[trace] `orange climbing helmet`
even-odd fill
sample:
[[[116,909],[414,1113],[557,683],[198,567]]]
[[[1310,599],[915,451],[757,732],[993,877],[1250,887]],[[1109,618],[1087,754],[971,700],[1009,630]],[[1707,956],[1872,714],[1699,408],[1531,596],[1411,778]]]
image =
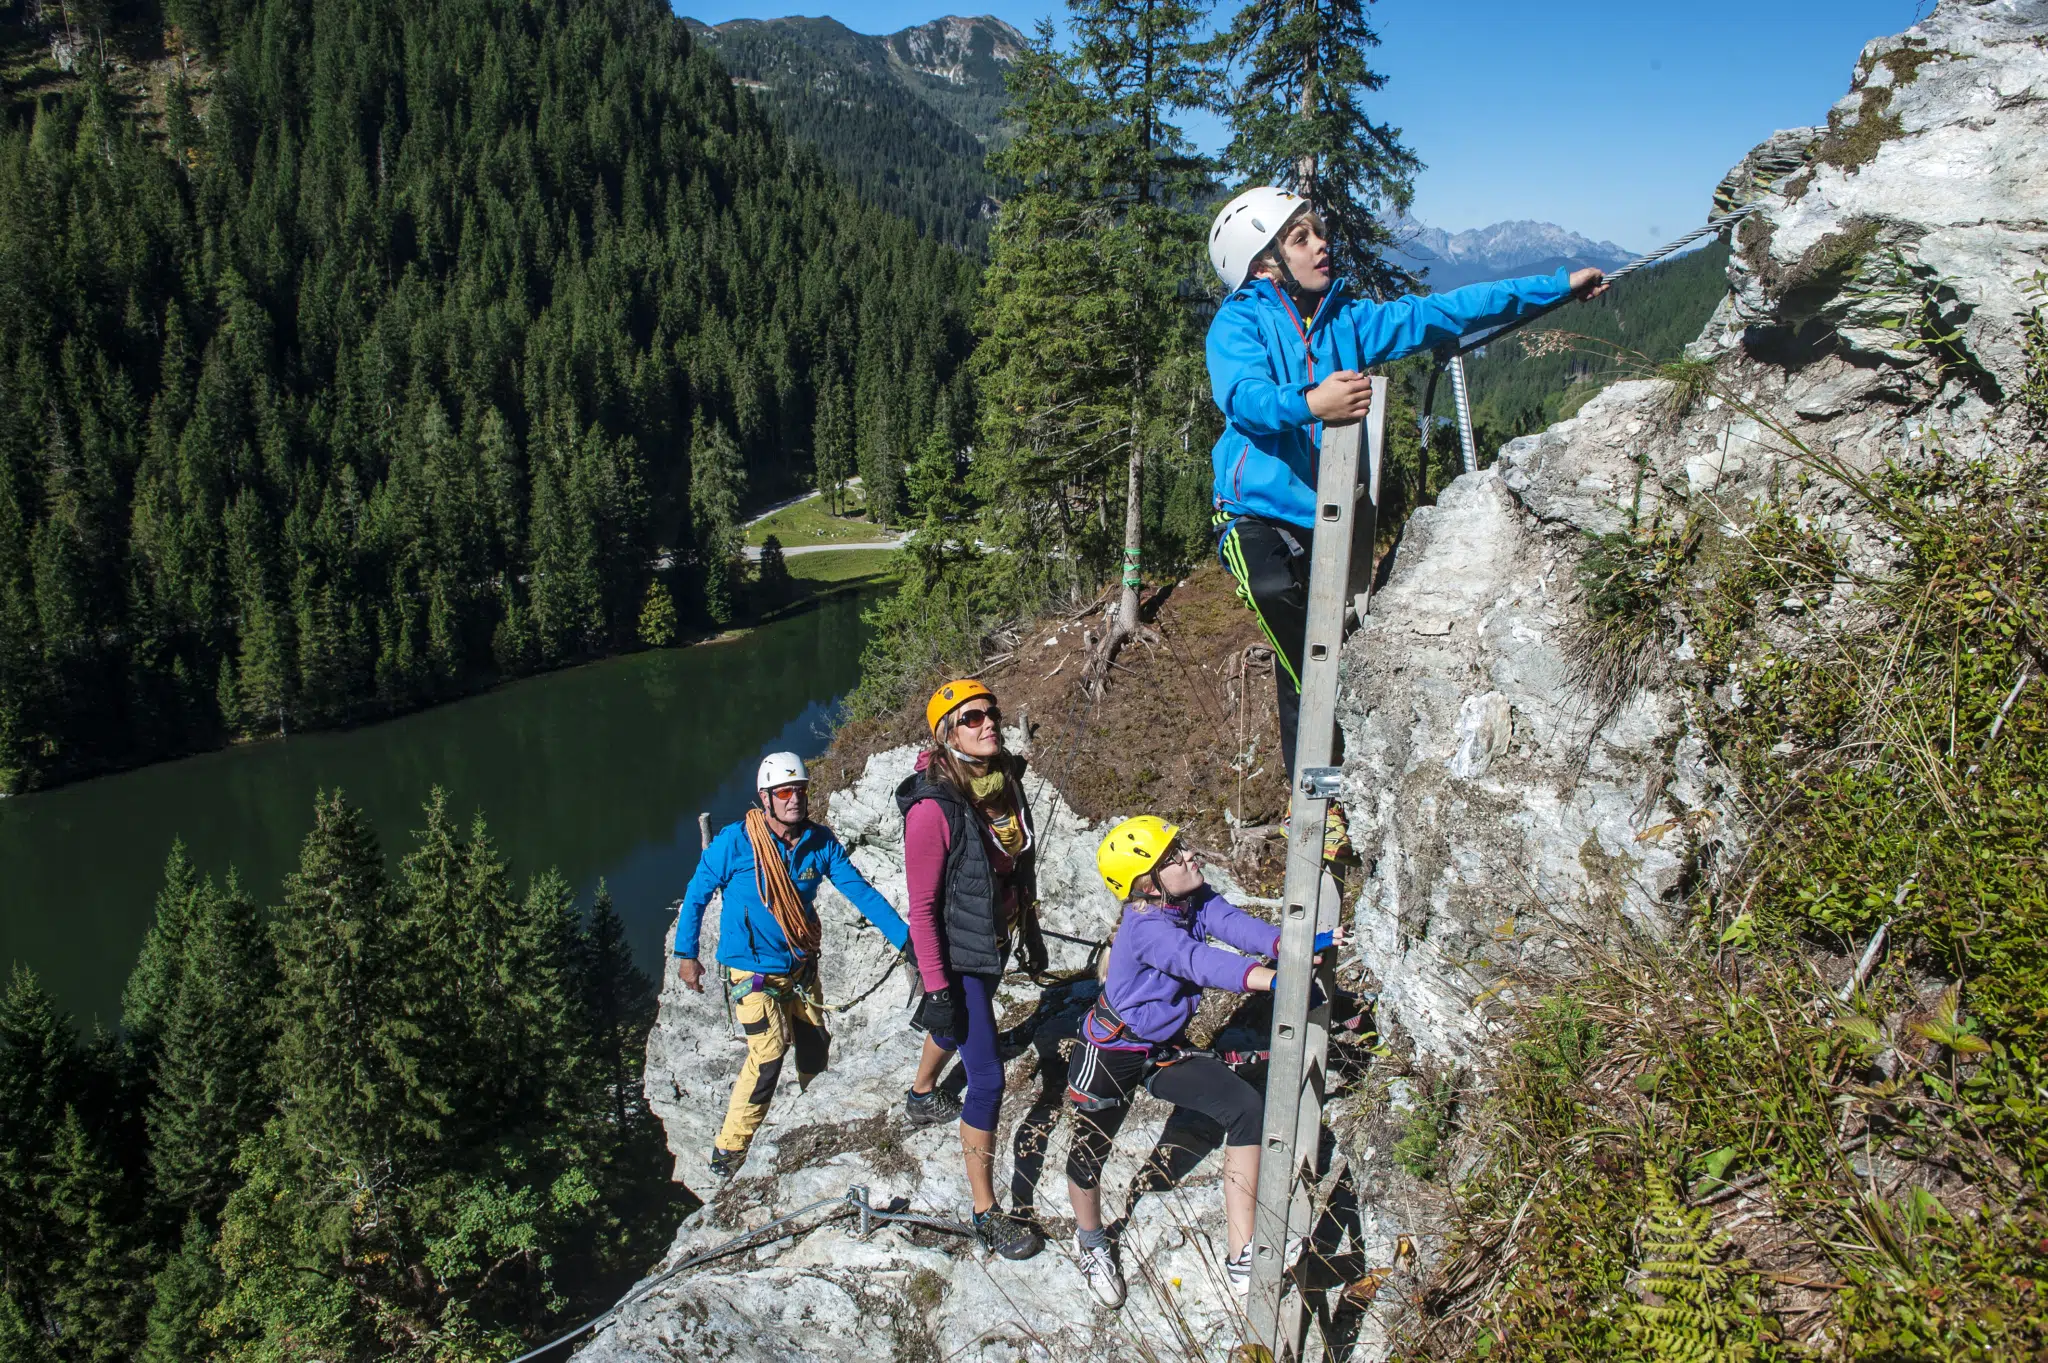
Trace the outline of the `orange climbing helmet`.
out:
[[[933,693],[926,707],[928,724],[935,736],[940,722],[947,714],[969,699],[977,697],[993,697],[994,693],[978,680],[962,679],[945,683]]]

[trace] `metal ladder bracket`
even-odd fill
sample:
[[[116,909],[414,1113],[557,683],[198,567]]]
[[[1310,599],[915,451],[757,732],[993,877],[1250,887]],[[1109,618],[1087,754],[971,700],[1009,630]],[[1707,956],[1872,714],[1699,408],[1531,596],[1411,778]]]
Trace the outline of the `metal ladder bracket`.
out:
[[[1336,798],[1341,792],[1342,768],[1337,766],[1302,767],[1299,774],[1299,784],[1304,793],[1313,799],[1328,800]]]

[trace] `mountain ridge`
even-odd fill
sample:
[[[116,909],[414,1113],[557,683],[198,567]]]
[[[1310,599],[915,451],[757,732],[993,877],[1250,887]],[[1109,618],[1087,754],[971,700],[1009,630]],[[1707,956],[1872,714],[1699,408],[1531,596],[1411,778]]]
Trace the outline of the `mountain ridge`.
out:
[[[992,15],[965,16],[950,15],[883,34],[864,34],[829,16],[731,20],[713,26],[685,16],[683,23],[730,61],[762,41],[791,40],[824,64],[890,80],[984,143],[1001,136],[1003,108],[1008,101],[1004,75],[1028,42],[1023,32]]]
[[[1437,291],[1478,281],[1565,268],[1597,267],[1609,270],[1632,259],[1635,253],[1611,241],[1596,241],[1553,223],[1517,218],[1455,233],[1404,216],[1392,225],[1400,245],[1389,254],[1412,270],[1428,270],[1427,283]]]

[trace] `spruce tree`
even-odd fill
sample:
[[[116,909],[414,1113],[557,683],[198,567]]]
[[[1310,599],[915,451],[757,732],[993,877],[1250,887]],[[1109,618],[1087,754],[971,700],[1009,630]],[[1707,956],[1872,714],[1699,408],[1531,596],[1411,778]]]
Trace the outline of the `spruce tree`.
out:
[[[20,1320],[33,1332],[45,1332],[55,1307],[50,1264],[58,1248],[49,1202],[55,1181],[57,1144],[75,1088],[79,1059],[75,1036],[31,971],[16,965],[6,993],[0,996],[0,1289],[13,1304]]]
[[[690,463],[690,500],[703,576],[703,605],[706,617],[719,626],[729,624],[737,614],[736,583],[741,555],[738,511],[746,483],[737,447],[722,422],[700,423],[692,436]]]
[[[641,642],[649,647],[664,648],[675,643],[677,632],[677,620],[674,602],[667,585],[659,575],[650,579],[639,618],[638,635]]]
[[[794,593],[795,587],[779,537],[770,534],[763,542],[757,567],[756,596],[759,609],[772,610],[788,603]]]
[[[438,982],[403,977],[415,954],[403,937],[405,922],[386,877],[377,839],[360,812],[337,790],[316,800],[314,828],[303,842],[299,867],[287,877],[271,930],[279,972],[270,1076],[290,1127],[354,1174],[340,1176],[379,1179],[402,1154],[438,1136],[446,1102],[427,1087],[422,1060],[428,1042],[419,1021]]]
[[[175,840],[166,858],[164,882],[156,898],[154,915],[135,965],[125,985],[122,1000],[122,1025],[145,1049],[154,1045],[183,980],[186,939],[200,889],[199,877],[181,840]]]
[[[210,1342],[201,1320],[221,1298],[221,1275],[213,1254],[214,1236],[200,1217],[186,1220],[180,1245],[150,1280],[150,1301],[139,1363],[190,1363],[210,1353]]]
[[[1194,305],[1204,222],[1197,208],[1210,184],[1209,169],[1170,119],[1200,100],[1212,76],[1190,35],[1201,14],[1179,0],[1081,0],[1070,5],[1077,42],[1069,55],[1055,53],[1049,23],[1011,78],[1021,131],[994,163],[1021,185],[999,224],[978,318],[986,485],[1003,542],[1034,557],[1046,573],[1100,567],[1115,546],[1121,550],[1123,594],[1116,620],[1090,668],[1098,689],[1117,648],[1135,627],[1143,526],[1142,470],[1149,450],[1171,447],[1178,407],[1161,402],[1173,373],[1199,361]],[[1112,501],[1123,511],[1118,533],[1107,524]]]
[[[66,1107],[50,1156],[48,1306],[58,1325],[57,1353],[69,1363],[109,1363],[130,1358],[144,1336],[148,1273],[139,1215],[139,1190],[129,1186],[116,1162],[73,1107]]]
[[[152,1175],[157,1195],[180,1217],[198,1215],[211,1224],[237,1181],[231,1166],[243,1140],[258,1130],[274,1105],[264,1069],[272,1033],[267,1021],[276,980],[276,964],[259,910],[231,874],[224,889],[207,880],[190,896],[177,985],[159,1031],[147,1117]]]
[[[612,1121],[623,1130],[631,1114],[642,1109],[641,1074],[647,1031],[655,1016],[656,994],[652,981],[633,963],[631,947],[606,885],[600,881],[591,909],[577,938],[576,989],[586,1027],[586,1055]]]
[[[1384,88],[1385,76],[1370,69],[1365,54],[1380,41],[1365,12],[1372,0],[1247,0],[1208,51],[1227,56],[1241,76],[1216,105],[1234,133],[1224,156],[1228,168],[1251,184],[1276,183],[1292,190],[1317,206],[1330,230],[1333,262],[1369,298],[1389,298],[1413,289],[1415,278],[1383,255],[1394,239],[1387,223],[1407,210],[1421,163],[1401,141],[1401,130],[1370,118],[1364,99]]]

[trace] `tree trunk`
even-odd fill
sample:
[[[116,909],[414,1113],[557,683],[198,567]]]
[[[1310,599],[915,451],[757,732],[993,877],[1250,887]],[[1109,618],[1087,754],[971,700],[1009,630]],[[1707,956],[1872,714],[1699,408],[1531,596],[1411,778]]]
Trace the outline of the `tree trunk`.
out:
[[[1140,559],[1142,544],[1142,415],[1139,402],[1134,399],[1130,416],[1129,445],[1121,591],[1115,617],[1088,669],[1088,690],[1098,698],[1106,688],[1109,670],[1119,650],[1137,631],[1141,580]],[[1134,366],[1133,394],[1141,390],[1141,375]]]
[[[1315,83],[1318,67],[1318,50],[1312,46],[1305,55],[1303,68],[1300,114],[1304,121],[1315,113]],[[1313,204],[1318,202],[1316,178],[1318,166],[1316,154],[1309,152],[1297,158],[1295,170],[1297,192]],[[1312,8],[1317,0],[1307,0]]]

